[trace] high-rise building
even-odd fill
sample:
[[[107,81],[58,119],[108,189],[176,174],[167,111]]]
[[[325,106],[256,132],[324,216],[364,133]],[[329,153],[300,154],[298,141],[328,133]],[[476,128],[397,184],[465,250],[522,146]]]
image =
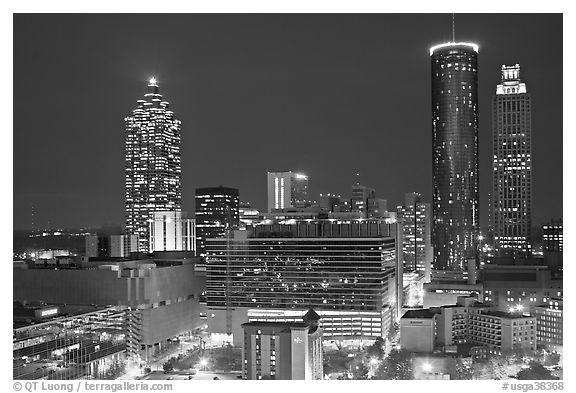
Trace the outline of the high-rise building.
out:
[[[125,180],[126,232],[130,235],[138,235],[139,245],[139,251],[149,251],[150,225],[154,211],[179,211],[181,207],[181,159],[180,146],[181,142],[180,129],[181,122],[174,118],[173,112],[169,110],[169,103],[163,100],[156,81],[153,77],[148,84],[148,90],[142,99],[138,100],[138,107],[132,111],[132,115],[125,118]]]
[[[542,226],[542,248],[544,253],[551,252],[563,252],[563,225],[561,220],[551,220],[550,222]]]
[[[153,212],[153,220],[150,224],[150,253],[157,251],[194,251],[196,246],[195,221],[194,219],[185,218],[183,213],[179,211]]]
[[[275,209],[279,209],[305,207],[309,204],[308,197],[308,178],[305,174],[289,171],[287,172],[267,172],[267,179],[268,201],[268,213],[270,213]]]
[[[197,188],[195,200],[196,209],[196,219],[197,255],[201,256],[205,256],[205,249],[206,239],[224,237],[227,235],[227,231],[231,231],[239,228],[239,189],[218,186],[220,187]]]
[[[493,200],[494,240],[496,252],[500,255],[514,255],[527,256],[531,255],[531,196],[532,192],[531,169],[531,96],[527,91],[526,84],[520,80],[520,65],[510,66],[502,65],[501,83],[497,85],[496,92],[493,98],[492,117],[493,141]]]
[[[302,322],[252,322],[241,324],[244,331],[243,362],[243,378],[250,380],[270,379],[283,380],[323,380],[323,362],[322,331],[318,322],[320,318],[311,308],[304,316]]]
[[[322,318],[321,322],[324,336],[350,340],[375,338],[386,334],[393,321],[399,316],[401,303],[401,276],[397,274],[401,248],[397,246],[398,226],[383,219],[353,220],[319,219],[300,219],[285,223],[275,221],[254,226],[252,231],[235,231],[233,239],[207,239],[206,293],[208,320],[208,331],[212,334],[232,335],[232,341],[241,343],[240,323],[256,321],[292,321],[300,319],[311,306]]]
[[[370,198],[367,200],[366,211],[366,218],[381,218],[385,217],[388,212],[387,207],[387,200],[380,198]]]
[[[366,213],[368,205],[368,199],[374,198],[376,197],[376,193],[375,189],[357,183],[352,186],[351,206],[351,210]]]
[[[429,280],[433,255],[433,251],[431,243],[431,209],[430,204],[422,202],[422,198],[420,194],[414,192],[405,194],[405,201],[403,206],[398,206],[397,211],[397,217],[402,219],[403,225],[403,238],[404,272],[417,272],[423,275]]]
[[[433,148],[433,237],[434,257],[433,268],[440,270],[464,270],[467,260],[476,256],[476,247],[479,228],[478,128],[478,98],[477,77],[478,73],[477,60],[478,48],[477,44],[452,42],[435,46],[430,49],[432,81],[432,126]]]

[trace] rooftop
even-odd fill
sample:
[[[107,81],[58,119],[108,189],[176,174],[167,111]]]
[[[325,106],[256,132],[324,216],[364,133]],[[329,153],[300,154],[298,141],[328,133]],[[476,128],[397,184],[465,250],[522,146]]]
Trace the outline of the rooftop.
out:
[[[402,319],[406,318],[407,319],[430,319],[432,318],[437,314],[429,309],[423,309],[421,310],[408,310],[402,317]]]

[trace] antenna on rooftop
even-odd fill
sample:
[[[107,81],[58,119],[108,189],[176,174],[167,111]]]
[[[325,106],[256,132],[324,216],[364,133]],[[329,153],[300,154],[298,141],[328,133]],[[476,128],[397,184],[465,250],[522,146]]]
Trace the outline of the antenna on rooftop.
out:
[[[452,17],[452,42],[455,42],[455,15],[453,12]]]

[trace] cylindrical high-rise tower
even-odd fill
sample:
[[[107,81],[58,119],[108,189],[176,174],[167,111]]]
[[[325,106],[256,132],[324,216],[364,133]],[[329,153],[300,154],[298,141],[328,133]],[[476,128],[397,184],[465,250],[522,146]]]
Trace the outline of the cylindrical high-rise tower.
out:
[[[432,81],[433,204],[433,239],[434,255],[433,268],[440,270],[465,270],[466,260],[476,256],[476,247],[479,225],[479,211],[478,207],[479,191],[478,160],[478,107],[477,80],[478,70],[477,63],[478,45],[469,43],[447,43],[430,48]]]

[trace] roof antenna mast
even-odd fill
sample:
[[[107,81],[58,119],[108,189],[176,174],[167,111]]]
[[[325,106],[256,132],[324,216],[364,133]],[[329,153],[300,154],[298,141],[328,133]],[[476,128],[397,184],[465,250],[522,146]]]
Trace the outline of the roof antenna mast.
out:
[[[452,17],[452,31],[453,35],[452,39],[453,38],[452,42],[455,42],[455,15],[453,12]]]

